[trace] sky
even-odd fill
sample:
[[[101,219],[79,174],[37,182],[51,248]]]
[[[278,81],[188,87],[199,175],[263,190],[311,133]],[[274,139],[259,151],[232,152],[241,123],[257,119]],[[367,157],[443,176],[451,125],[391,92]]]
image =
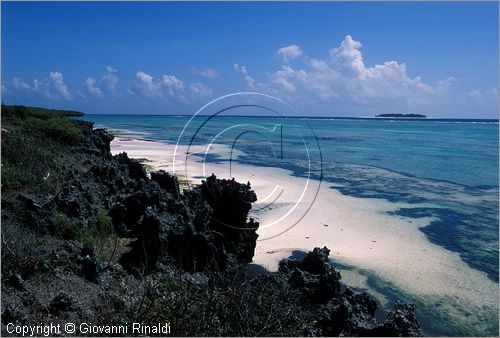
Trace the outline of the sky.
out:
[[[88,113],[119,114],[192,114],[206,103],[226,94],[248,91],[264,93],[281,99],[295,107],[293,114],[309,116],[372,116],[382,113],[419,113],[438,118],[498,118],[498,2],[260,2],[238,3],[121,2],[1,2],[2,101],[7,104],[19,104],[78,110]]]

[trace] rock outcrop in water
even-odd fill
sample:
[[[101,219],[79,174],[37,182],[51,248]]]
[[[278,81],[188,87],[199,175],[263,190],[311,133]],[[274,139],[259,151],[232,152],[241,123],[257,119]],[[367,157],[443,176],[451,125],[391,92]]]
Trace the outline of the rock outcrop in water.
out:
[[[339,272],[335,269],[328,259],[330,249],[325,248],[315,248],[300,261],[285,259],[279,263],[279,273],[285,274],[291,287],[299,290],[302,303],[315,305],[321,310],[318,319],[318,334],[328,336],[422,336],[422,331],[416,317],[414,305],[397,302],[394,311],[390,312],[383,323],[378,323],[375,318],[375,312],[378,306],[375,300],[366,293],[357,293],[348,287],[342,287],[340,281],[341,277]]]
[[[175,335],[373,335],[411,336],[421,335],[414,306],[398,303],[382,324],[373,317],[378,305],[371,297],[342,286],[339,273],[328,260],[329,250],[316,248],[301,261],[283,260],[278,272],[253,276],[246,273],[245,266],[253,260],[259,223],[247,217],[257,197],[249,185],[210,176],[201,185],[181,192],[177,178],[163,171],[147,174],[143,166],[123,153],[115,156],[110,155],[111,134],[84,121],[73,121],[83,137],[71,145],[55,145],[59,152],[48,160],[40,188],[2,189],[2,334],[7,336],[6,327],[8,323],[26,324],[43,322],[56,324],[90,322],[104,325],[136,321],[154,323],[171,320]],[[1,153],[14,163],[9,154],[3,147]]]

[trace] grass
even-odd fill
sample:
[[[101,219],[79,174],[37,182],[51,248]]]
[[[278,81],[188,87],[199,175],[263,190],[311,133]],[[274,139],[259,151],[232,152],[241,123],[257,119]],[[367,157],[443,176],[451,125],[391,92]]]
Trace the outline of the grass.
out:
[[[178,179],[180,192],[182,192],[185,190],[190,188],[192,184],[192,181],[188,179],[184,176],[179,175],[175,175]],[[147,163],[152,161],[146,158],[135,158],[135,160],[139,161],[141,164],[145,169],[148,174],[156,170],[156,168],[152,165]]]
[[[91,221],[88,228],[81,234],[80,239],[83,247],[92,249],[101,260],[111,260],[115,253],[120,240],[115,232],[110,218],[104,210],[99,210]]]
[[[15,190],[23,190],[26,188],[34,191],[38,190],[43,183],[46,176],[52,166],[59,148],[56,143],[51,141],[45,142],[40,142],[40,138],[30,134],[21,129],[12,129],[2,137],[2,164],[1,168],[2,176],[2,191]]]
[[[104,323],[122,323],[139,322],[149,325],[170,322],[173,336],[305,336],[308,330],[315,325],[316,313],[302,304],[298,292],[289,286],[284,276],[270,274],[251,277],[245,274],[244,270],[238,269],[227,272],[207,272],[208,281],[204,283],[195,283],[183,272],[172,266],[166,266],[161,272],[143,278],[138,284],[124,290],[122,286],[116,285],[116,291],[108,293],[102,301],[104,305],[94,322]],[[119,309],[115,308],[113,294],[118,294],[127,302]]]
[[[58,164],[57,160],[60,154],[68,150],[69,146],[79,143],[84,137],[82,133],[67,116],[77,112],[53,110],[20,106],[8,106],[2,105],[2,161],[1,165],[2,183],[2,192],[25,190],[32,191],[43,190],[46,180],[52,175],[48,182],[53,182],[57,175]]]

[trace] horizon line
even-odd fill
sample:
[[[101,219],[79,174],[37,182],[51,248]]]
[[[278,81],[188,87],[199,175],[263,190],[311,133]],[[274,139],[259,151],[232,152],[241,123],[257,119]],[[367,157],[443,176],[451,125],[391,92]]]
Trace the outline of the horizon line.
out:
[[[306,118],[323,119],[344,119],[379,120],[415,120],[419,121],[452,120],[478,120],[499,121],[499,118],[483,118],[461,117],[426,117],[422,118],[402,117],[390,117],[346,116],[317,116],[295,115],[285,115],[281,116],[265,115],[222,115],[221,117],[258,117],[291,118]],[[127,113],[82,113],[85,115],[101,115],[142,116],[149,116],[192,117],[194,114],[149,114]],[[197,116],[211,116],[211,114],[200,114]]]

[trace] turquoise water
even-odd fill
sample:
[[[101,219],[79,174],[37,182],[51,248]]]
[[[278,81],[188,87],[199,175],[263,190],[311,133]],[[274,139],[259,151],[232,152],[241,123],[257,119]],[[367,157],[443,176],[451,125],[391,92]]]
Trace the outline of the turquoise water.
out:
[[[485,272],[492,281],[498,283],[499,196],[498,121],[488,120],[407,120],[316,118],[287,118],[238,116],[196,117],[185,128],[190,116],[107,115],[87,115],[86,119],[108,128],[127,130],[131,137],[185,144],[205,144],[212,141],[230,146],[243,151],[245,155],[238,157],[237,161],[262,166],[274,166],[292,170],[294,175],[305,176],[311,173],[313,178],[324,180],[335,184],[335,188],[347,195],[363,198],[379,198],[405,205],[392,214],[413,218],[432,216],[434,220],[422,230],[430,241],[460,255],[461,259],[472,268]],[[493,323],[491,334],[498,334],[498,323]],[[207,160],[222,160],[215,154],[209,154]]]

